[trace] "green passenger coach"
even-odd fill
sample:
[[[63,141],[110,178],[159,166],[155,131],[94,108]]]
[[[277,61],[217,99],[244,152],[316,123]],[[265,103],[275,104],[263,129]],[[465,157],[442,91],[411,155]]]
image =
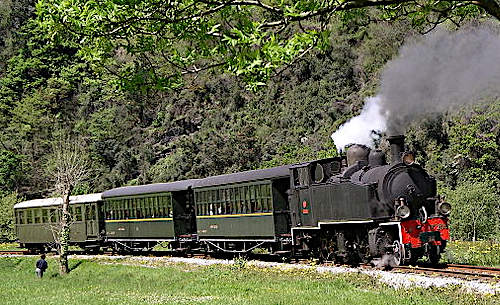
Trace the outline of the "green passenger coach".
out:
[[[54,236],[57,232],[61,214],[62,202],[62,198],[56,198],[38,199],[21,202],[14,206],[15,228],[21,247],[39,251],[50,250],[55,246]],[[84,195],[71,196],[70,201],[69,210],[72,217],[70,225],[70,244],[79,246],[83,248],[90,249],[97,249],[102,238],[101,233],[103,229],[102,218],[100,215],[101,193]]]
[[[196,219],[197,231],[199,240],[205,242],[212,248],[225,251],[244,251],[251,248],[260,247],[267,243],[271,245],[289,238],[290,223],[286,190],[289,188],[289,166],[283,166],[269,169],[256,170],[201,179],[193,186],[196,210]]]
[[[166,241],[172,242],[181,239],[191,239],[196,238],[195,229],[192,192],[191,188],[197,180],[186,180],[170,183],[164,183],[116,188],[103,193],[106,236],[107,243],[113,248],[124,251],[150,249],[159,242]]]

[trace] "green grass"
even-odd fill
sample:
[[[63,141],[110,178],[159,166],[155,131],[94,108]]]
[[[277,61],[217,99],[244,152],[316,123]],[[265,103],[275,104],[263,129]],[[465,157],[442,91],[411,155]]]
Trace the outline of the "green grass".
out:
[[[478,241],[474,242],[460,241],[454,241],[447,244],[446,252],[442,258],[444,262],[448,263],[463,264],[500,267],[500,244],[489,241]]]
[[[318,273],[311,271],[290,270],[286,271],[273,268],[260,269],[242,264],[231,266],[193,266],[182,264],[148,266],[153,268],[125,265],[128,261],[102,261],[71,260],[72,273],[63,277],[58,275],[56,262],[52,257],[48,258],[49,268],[43,279],[36,279],[34,272],[34,264],[37,258],[10,258],[2,257],[0,261],[0,304],[14,304],[151,304],[357,304],[419,304],[500,304],[498,296],[482,296],[466,294],[456,288],[396,290],[385,286],[367,276],[352,274],[335,275]]]

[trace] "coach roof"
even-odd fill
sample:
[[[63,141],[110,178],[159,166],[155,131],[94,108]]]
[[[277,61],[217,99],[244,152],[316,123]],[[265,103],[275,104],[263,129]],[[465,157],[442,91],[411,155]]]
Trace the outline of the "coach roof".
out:
[[[55,198],[37,199],[31,200],[18,203],[14,205],[14,209],[23,208],[41,207],[50,206],[58,206],[62,204],[62,197],[53,197]],[[101,193],[94,193],[96,194],[91,194],[74,196],[70,196],[70,204],[87,203],[96,202],[101,200]]]
[[[143,185],[135,186],[131,186],[121,187],[109,190],[102,193],[102,198],[107,198],[127,196],[168,192],[184,191],[187,190],[195,184],[199,179],[191,179],[189,180],[185,180],[167,183],[160,183]]]
[[[210,177],[199,180],[192,188],[198,188],[221,185],[237,183],[253,181],[272,179],[287,177],[289,176],[289,164],[284,166],[277,167],[266,169],[261,169],[229,174]]]

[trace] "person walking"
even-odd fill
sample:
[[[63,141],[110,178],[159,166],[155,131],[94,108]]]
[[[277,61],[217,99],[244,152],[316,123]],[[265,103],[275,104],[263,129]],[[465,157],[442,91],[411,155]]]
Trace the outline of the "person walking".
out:
[[[48,267],[48,265],[45,259],[45,254],[42,254],[40,258],[36,263],[36,267],[35,271],[38,278],[42,278],[43,276],[43,274]]]

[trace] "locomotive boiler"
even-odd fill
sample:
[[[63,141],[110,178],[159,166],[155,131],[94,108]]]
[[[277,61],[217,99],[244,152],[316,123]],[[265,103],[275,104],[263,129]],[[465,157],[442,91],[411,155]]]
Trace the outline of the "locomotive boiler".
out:
[[[290,200],[293,242],[300,250],[317,252],[318,257],[329,260],[342,261],[348,263],[380,261],[393,265],[412,263],[424,255],[433,263],[437,263],[449,237],[447,218],[451,208],[450,204],[443,201],[436,193],[436,182],[421,166],[416,163],[414,153],[404,150],[404,136],[393,136],[388,138],[391,148],[391,163],[385,162],[385,155],[379,150],[374,150],[362,145],[352,145],[347,152],[347,164],[343,164],[343,158],[332,158],[299,164],[291,167],[292,175],[289,200]]]

